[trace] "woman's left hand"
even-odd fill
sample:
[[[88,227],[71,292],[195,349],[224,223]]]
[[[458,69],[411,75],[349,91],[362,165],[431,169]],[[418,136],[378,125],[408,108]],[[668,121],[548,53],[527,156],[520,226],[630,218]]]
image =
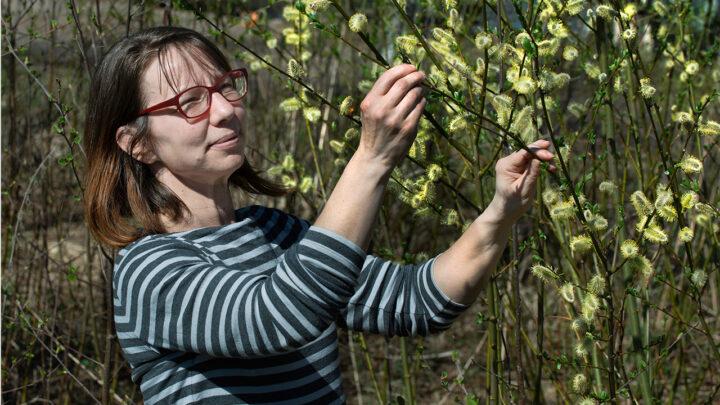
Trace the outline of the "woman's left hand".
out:
[[[540,161],[551,161],[554,156],[548,149],[551,144],[549,141],[540,139],[527,146],[540,160],[536,159],[526,150],[522,149],[498,160],[495,166],[496,178],[496,188],[493,200],[488,208],[493,210],[498,220],[502,222],[513,223],[519,219],[530,207],[535,196],[536,181],[540,171]],[[556,172],[556,167],[551,164],[548,169],[552,172]]]

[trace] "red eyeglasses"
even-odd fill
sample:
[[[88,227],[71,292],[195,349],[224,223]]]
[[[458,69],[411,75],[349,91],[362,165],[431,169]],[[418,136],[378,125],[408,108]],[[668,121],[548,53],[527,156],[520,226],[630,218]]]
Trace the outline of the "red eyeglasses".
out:
[[[219,92],[228,102],[236,102],[243,98],[247,92],[247,73],[246,69],[242,68],[229,71],[218,79],[216,83],[211,86],[196,86],[186,89],[170,99],[147,108],[139,113],[139,116],[167,107],[175,106],[180,113],[187,118],[195,118],[204,114],[211,108],[212,93]]]

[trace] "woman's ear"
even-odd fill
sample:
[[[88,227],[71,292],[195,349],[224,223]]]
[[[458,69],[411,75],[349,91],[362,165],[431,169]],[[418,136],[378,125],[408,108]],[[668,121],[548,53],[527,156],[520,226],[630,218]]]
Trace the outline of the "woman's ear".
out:
[[[148,148],[144,147],[143,142],[137,142],[131,154],[130,150],[131,144],[136,131],[136,129],[128,125],[125,125],[118,128],[116,132],[116,142],[121,149],[133,157],[141,162],[149,165],[156,162],[158,159],[156,154]]]

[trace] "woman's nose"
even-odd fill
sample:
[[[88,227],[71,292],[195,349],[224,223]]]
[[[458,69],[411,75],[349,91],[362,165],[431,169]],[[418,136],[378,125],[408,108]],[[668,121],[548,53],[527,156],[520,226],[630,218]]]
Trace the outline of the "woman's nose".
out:
[[[210,112],[210,119],[212,124],[216,125],[230,118],[234,115],[236,106],[227,100],[219,92],[214,92],[212,95],[213,99],[212,100]]]

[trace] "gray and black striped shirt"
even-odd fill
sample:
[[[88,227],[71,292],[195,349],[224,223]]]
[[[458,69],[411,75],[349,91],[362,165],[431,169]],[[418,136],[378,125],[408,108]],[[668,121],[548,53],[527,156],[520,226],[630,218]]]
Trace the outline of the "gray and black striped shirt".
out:
[[[195,229],[178,233],[150,235],[134,242],[118,252],[115,261],[113,285],[116,330],[124,356],[131,366],[133,382],[139,384],[146,404],[170,403],[175,404],[203,403],[222,404],[260,403],[344,403],[338,355],[337,327],[391,336],[426,335],[444,330],[467,306],[451,301],[434,283],[431,268],[436,257],[418,265],[403,265],[366,254],[360,247],[338,234],[276,209],[253,205],[236,210],[236,222],[228,225]]]

